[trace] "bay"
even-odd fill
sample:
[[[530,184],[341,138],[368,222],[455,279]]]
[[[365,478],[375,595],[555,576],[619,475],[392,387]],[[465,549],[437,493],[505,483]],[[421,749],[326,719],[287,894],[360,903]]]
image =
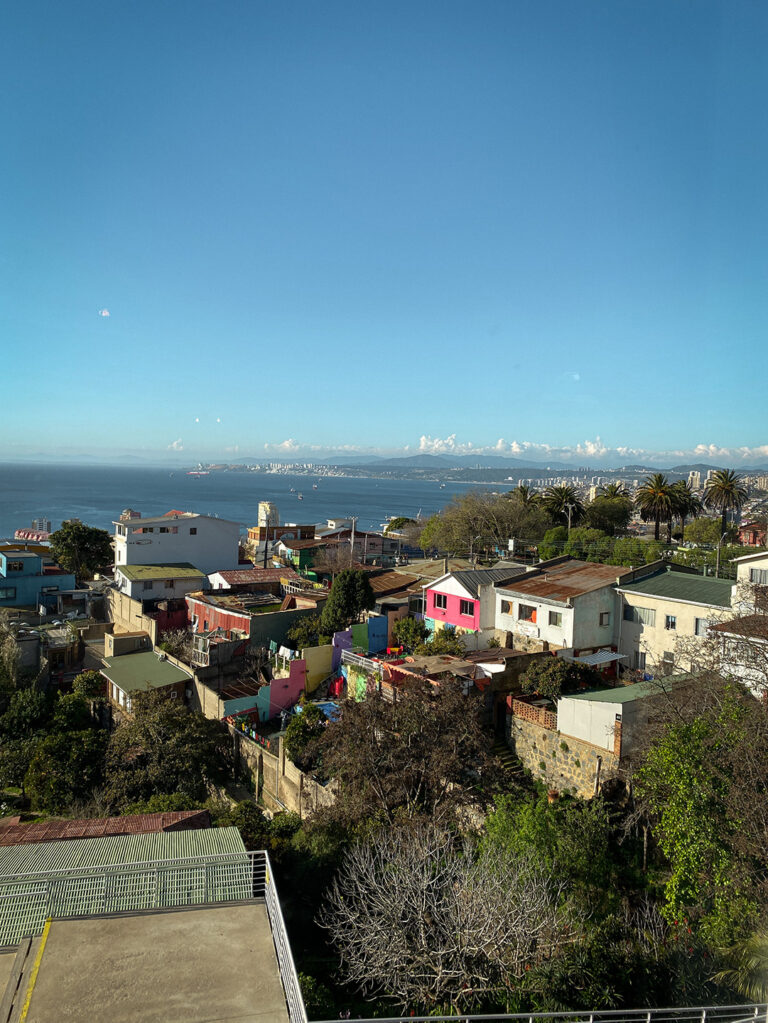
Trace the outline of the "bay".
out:
[[[329,518],[358,516],[358,528],[379,530],[389,515],[428,516],[445,506],[453,496],[474,489],[490,490],[500,485],[446,483],[442,489],[438,482],[427,481],[215,471],[205,476],[190,476],[183,470],[154,467],[132,467],[0,463],[0,537],[11,537],[17,528],[29,528],[34,518],[49,517],[55,530],[64,519],[76,517],[86,524],[113,531],[113,522],[125,508],[133,508],[145,516],[162,514],[172,509],[209,514],[239,522],[244,527],[256,524],[259,501],[268,500],[277,504],[282,522],[317,523]]]

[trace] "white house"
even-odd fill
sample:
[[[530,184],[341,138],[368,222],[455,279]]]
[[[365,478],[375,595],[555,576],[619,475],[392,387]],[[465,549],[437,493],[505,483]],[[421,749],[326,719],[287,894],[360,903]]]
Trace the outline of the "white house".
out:
[[[175,564],[147,565],[128,565],[118,566],[115,571],[115,582],[119,590],[135,600],[148,601],[182,599],[186,594],[203,589],[207,582],[205,575],[193,565],[188,563]]]
[[[568,558],[541,564],[533,571],[509,584],[496,587],[496,630],[510,633],[515,646],[540,648],[545,642],[552,649],[568,649],[577,655],[615,647],[618,633],[618,601],[615,588],[622,583],[654,570],[657,566],[646,566],[640,570],[591,563]]]
[[[174,510],[160,517],[142,518],[134,513],[134,517],[124,517],[115,522],[114,551],[114,569],[127,565],[153,565],[189,563],[206,575],[221,570],[237,569],[239,561],[239,545],[240,527],[238,523],[205,515]]]

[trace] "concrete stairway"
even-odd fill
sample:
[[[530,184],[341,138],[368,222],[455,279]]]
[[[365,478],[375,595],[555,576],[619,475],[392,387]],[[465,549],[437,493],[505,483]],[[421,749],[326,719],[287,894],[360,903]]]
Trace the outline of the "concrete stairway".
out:
[[[23,1004],[40,939],[27,938],[22,940],[15,949],[0,951],[0,1023],[17,1023],[21,1016]]]

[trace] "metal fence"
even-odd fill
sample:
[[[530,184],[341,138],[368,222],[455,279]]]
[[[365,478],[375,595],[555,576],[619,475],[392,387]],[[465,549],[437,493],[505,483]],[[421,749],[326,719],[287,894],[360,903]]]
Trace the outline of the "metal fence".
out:
[[[23,938],[41,934],[46,920],[137,911],[148,912],[173,908],[255,900],[264,901],[271,928],[281,978],[292,1023],[307,1023],[304,1005],[268,856],[265,851],[255,851],[96,867],[65,868],[38,873],[7,875],[0,879],[0,946],[14,944]]]
[[[416,1016],[408,1014],[399,1016],[357,1019],[351,1023],[435,1023],[440,1020],[446,1023],[481,1023],[485,1021],[515,1021],[519,1023],[768,1023],[768,1005],[751,1003],[746,1005],[620,1010],[507,1014],[464,1014],[448,1016]],[[317,1023],[336,1023],[338,1021],[328,1020]]]
[[[341,655],[341,663],[345,664],[349,664],[374,674],[381,679],[383,672],[382,663],[365,657],[348,650],[342,650]]]

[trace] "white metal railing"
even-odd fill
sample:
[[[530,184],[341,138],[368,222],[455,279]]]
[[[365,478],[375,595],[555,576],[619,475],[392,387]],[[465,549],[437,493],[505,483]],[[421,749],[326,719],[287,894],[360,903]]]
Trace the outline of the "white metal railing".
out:
[[[369,1018],[357,1018],[350,1023],[434,1023],[439,1020],[448,1023],[472,1023],[486,1021],[515,1021],[519,1023],[768,1023],[768,1003],[752,1003],[746,1005],[642,1009],[630,1010],[602,1010],[571,1012],[544,1012],[509,1014],[464,1014],[449,1016],[413,1016],[406,1013],[400,1016]],[[333,1019],[317,1023],[336,1023]]]
[[[63,868],[44,872],[7,875],[0,878],[0,946],[14,944],[23,938],[41,934],[46,920],[139,911],[150,912],[173,908],[263,899],[269,920],[291,1023],[306,1023],[306,1014],[268,855],[264,850],[94,867]]]
[[[349,650],[342,650],[341,655],[341,663],[349,664],[375,674],[378,678],[382,678],[383,670],[381,662],[372,660],[361,655],[356,654]]]

